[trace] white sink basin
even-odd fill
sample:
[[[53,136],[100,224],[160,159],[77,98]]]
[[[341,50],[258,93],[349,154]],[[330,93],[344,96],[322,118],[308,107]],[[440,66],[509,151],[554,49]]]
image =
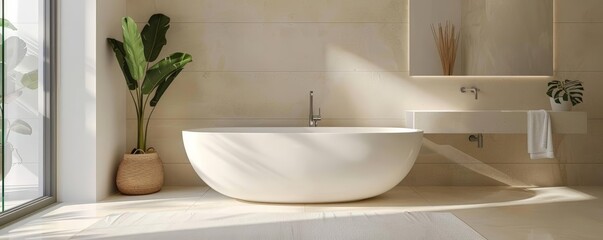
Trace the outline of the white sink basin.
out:
[[[427,133],[497,133],[518,134],[527,132],[527,110],[505,110],[465,111],[435,110],[406,111],[406,126],[410,128],[420,129]],[[562,134],[586,134],[587,130],[587,116],[586,112],[554,112],[550,112],[553,129],[553,133]]]

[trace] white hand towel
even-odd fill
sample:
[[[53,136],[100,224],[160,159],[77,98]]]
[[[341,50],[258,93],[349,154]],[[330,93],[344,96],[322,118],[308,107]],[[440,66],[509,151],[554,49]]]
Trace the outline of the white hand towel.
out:
[[[552,137],[551,122],[549,113],[544,110],[537,110],[533,111],[529,111],[528,114],[527,132],[528,138],[528,151],[530,155],[531,159],[554,158],[553,143]]]

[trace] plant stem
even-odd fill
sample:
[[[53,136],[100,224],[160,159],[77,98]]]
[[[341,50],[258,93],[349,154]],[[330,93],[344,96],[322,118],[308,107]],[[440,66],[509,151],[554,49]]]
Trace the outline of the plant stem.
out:
[[[144,135],[147,136],[148,130],[148,126],[152,115],[155,109],[155,107],[153,107],[150,113],[146,123]],[[145,148],[146,146],[146,137],[145,139]]]
[[[138,107],[139,113],[137,118],[138,122],[137,121],[138,129],[138,135],[137,148],[140,149],[145,150],[146,141],[144,133],[144,106],[143,97],[140,90],[139,92],[137,88],[138,100]]]
[[[138,98],[137,107],[137,130],[138,130],[137,148],[143,151],[146,151],[146,133],[144,130],[144,115],[146,102],[143,102],[143,98],[142,87],[144,84],[146,77],[146,73],[149,67],[149,63],[147,61],[145,69],[145,74],[141,77],[142,83],[138,80],[139,83],[136,89],[136,95]]]
[[[129,92],[134,103],[134,104],[136,111],[137,117],[139,117],[139,113],[138,104],[133,94],[132,93],[131,89]]]
[[[138,136],[137,149],[142,149],[144,152],[145,146],[146,148],[145,143],[144,128],[144,119],[143,117],[139,117],[138,120]]]
[[[8,141],[9,135],[10,137],[11,129],[11,124],[9,120],[7,120],[8,126],[7,132],[6,135],[5,140]]]
[[[148,130],[148,126],[152,115],[154,111],[156,106],[152,106],[151,105],[152,109],[148,117],[147,116],[147,121],[144,130],[144,142],[143,146],[146,148],[146,138]],[[151,94],[152,93],[156,90],[159,84],[157,84],[145,98],[144,103],[143,105],[146,106],[142,109],[146,109],[146,107],[150,98]],[[146,149],[143,149],[144,150],[146,151]],[[144,95],[143,93],[142,95]]]

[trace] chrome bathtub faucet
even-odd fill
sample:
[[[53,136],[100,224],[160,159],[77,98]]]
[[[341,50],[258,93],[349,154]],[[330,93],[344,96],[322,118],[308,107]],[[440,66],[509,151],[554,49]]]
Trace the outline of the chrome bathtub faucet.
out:
[[[322,120],[321,115],[321,111],[319,107],[318,115],[314,115],[313,102],[313,91],[310,91],[310,97],[309,116],[309,126],[312,127],[317,127],[318,125],[318,121]]]

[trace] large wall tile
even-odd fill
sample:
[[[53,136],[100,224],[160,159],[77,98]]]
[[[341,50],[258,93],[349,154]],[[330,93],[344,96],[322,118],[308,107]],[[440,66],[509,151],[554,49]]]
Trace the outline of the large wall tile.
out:
[[[516,79],[511,80],[494,78],[478,83],[472,78],[437,79],[409,77],[407,72],[228,72],[183,72],[163,96],[153,117],[162,119],[201,118],[303,118],[307,116],[309,100],[308,94],[311,89],[315,91],[315,106],[322,109],[324,119],[343,118],[347,119],[354,118],[367,119],[404,118],[404,110],[419,110],[442,109],[448,110],[551,109],[546,94],[546,78],[540,78],[523,81]],[[459,92],[460,86],[477,86],[481,89],[479,101],[474,100],[472,95]],[[128,99],[128,119],[136,118],[134,107]],[[508,82],[522,83],[521,92]]]
[[[157,11],[172,17],[174,22],[408,22],[407,16],[408,0],[383,0],[361,1],[339,0],[306,1],[292,0],[262,0],[240,1],[208,0],[158,0],[157,5]]]
[[[600,72],[603,71],[603,44],[601,44],[603,37],[603,23],[556,23],[556,64],[557,66],[556,71],[580,71],[589,72],[596,71]]]
[[[415,164],[409,174],[401,183],[402,185],[423,186],[449,186],[464,185],[487,186],[500,186],[504,184],[490,178],[481,174],[476,173],[462,166],[454,164]]]
[[[206,185],[201,179],[196,173],[190,164],[164,164],[164,172],[165,178],[164,185],[171,186],[193,186]]]
[[[406,179],[403,180],[402,185],[427,186],[465,186],[469,185],[476,186],[554,186],[564,184],[560,172],[560,166],[556,164],[491,164],[487,165],[479,164],[467,164],[463,165],[455,164],[415,164]]]
[[[282,23],[341,22],[364,23],[408,22],[408,0],[385,0],[363,1],[335,0],[310,1],[288,0],[264,0],[240,1],[206,0],[127,0],[127,15],[132,17],[138,22],[145,22],[153,13],[163,13],[170,17],[173,22],[212,22],[231,23],[235,22],[242,23],[278,22]]]
[[[555,22],[603,22],[603,1],[599,0],[555,0],[556,18]]]
[[[156,0],[126,0],[126,14],[131,17],[137,22],[142,22],[146,23],[150,16],[157,13],[156,6]]]
[[[316,23],[312,24],[300,23],[172,23],[167,37],[168,43],[162,52],[166,54],[177,51],[184,51],[193,55],[194,61],[187,67],[186,71],[384,71],[408,71],[407,52],[407,41],[408,23]]]
[[[584,135],[582,134],[570,135],[566,135],[561,143],[561,145],[556,154],[557,158],[563,163],[574,164],[588,164],[603,163],[603,151],[600,150],[603,145],[603,119],[598,119],[594,120],[589,120],[588,125],[588,134]]]
[[[475,159],[466,160],[462,162],[456,162],[443,156],[431,154],[426,154],[418,159],[418,163],[443,163],[452,164],[450,163],[463,164],[475,163],[484,164],[533,164],[537,163],[548,164],[553,164],[559,161],[555,159],[535,160],[530,160],[527,148],[527,135],[523,134],[484,134],[484,144],[483,148],[478,148],[477,143],[468,141],[469,134],[426,134],[426,138],[438,144],[451,146],[465,153]],[[555,139],[557,150],[564,136],[559,135],[555,135]],[[425,153],[430,150],[424,147],[422,147]]]
[[[178,119],[219,118],[304,118],[308,111],[308,95],[310,90],[317,90],[317,100],[323,97],[319,89],[322,85],[324,77],[322,73],[276,73],[232,72],[183,72],[171,86],[162,98],[153,117],[159,119],[165,118]],[[135,118],[133,107],[129,107],[130,111],[129,118]]]
[[[155,148],[160,155],[164,163],[189,163],[183,144],[182,135],[182,130],[215,127],[280,127],[305,126],[307,119],[246,119],[201,119],[197,120],[193,119],[172,119],[168,120],[154,119],[149,123],[148,138],[147,146]],[[130,149],[136,147],[136,120],[127,120],[127,126],[128,130],[127,137],[127,144]]]
[[[603,88],[603,72],[558,72],[555,78],[559,80],[571,79],[572,80],[581,80],[585,89],[583,98],[584,102],[573,107],[574,111],[584,111],[588,113],[588,118],[593,119],[599,118],[603,118],[603,94],[599,94],[598,91]],[[603,65],[603,63],[599,64]]]
[[[592,186],[596,185],[599,186],[603,185],[603,164],[568,164],[566,169],[567,173],[567,184],[571,186]]]
[[[265,73],[245,72],[219,72],[206,73],[198,72],[192,73],[184,72],[165,94],[153,116],[157,118],[303,118],[308,116],[309,91],[315,91],[315,106],[322,109],[322,114],[325,120],[337,118],[403,118],[405,110],[413,105],[412,97],[427,98],[422,91],[410,91],[406,94],[399,94],[400,90],[412,87],[412,83],[408,84],[394,76],[390,77],[382,76],[387,74],[365,72],[353,73],[338,72],[334,73],[278,72]],[[435,106],[445,104],[446,100],[438,100],[433,103],[423,103],[427,106]],[[132,105],[130,106],[129,118],[135,118]]]

